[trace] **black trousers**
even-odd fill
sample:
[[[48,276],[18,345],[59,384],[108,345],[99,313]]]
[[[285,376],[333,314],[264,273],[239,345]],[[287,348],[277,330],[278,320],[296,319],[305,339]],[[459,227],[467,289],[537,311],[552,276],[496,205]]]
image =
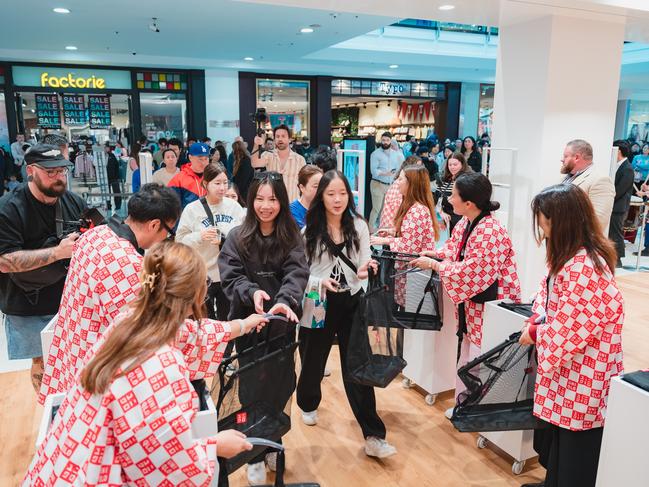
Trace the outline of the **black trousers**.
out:
[[[226,321],[228,317],[230,309],[230,303],[224,293],[220,282],[212,282],[208,289],[205,304],[206,305],[208,318],[221,321]]]
[[[546,468],[545,487],[595,487],[603,432],[603,428],[598,428],[582,431],[573,431],[550,424],[547,429],[535,430],[534,439],[534,448],[539,454],[539,463]]]
[[[110,187],[113,194],[120,194],[121,192],[120,181],[112,181],[109,183]],[[121,206],[122,200],[121,196],[114,196],[115,205],[115,209],[116,211],[121,209]],[[110,201],[109,204],[110,206]]]
[[[310,412],[317,409],[321,401],[321,384],[327,360],[335,335],[338,339],[344,388],[349,404],[365,438],[372,436],[386,438],[386,428],[376,410],[376,403],[374,391],[372,387],[349,382],[344,379],[346,375],[346,358],[349,341],[351,321],[355,310],[359,303],[358,296],[353,296],[348,293],[331,293],[327,292],[327,309],[324,328],[316,329],[301,327],[299,332],[300,336],[299,350],[302,363],[301,371],[297,386],[297,402],[302,411]]]
[[[620,259],[625,256],[625,247],[623,226],[626,217],[626,213],[614,212],[611,215],[609,230],[609,237],[613,242],[615,246],[618,257]]]

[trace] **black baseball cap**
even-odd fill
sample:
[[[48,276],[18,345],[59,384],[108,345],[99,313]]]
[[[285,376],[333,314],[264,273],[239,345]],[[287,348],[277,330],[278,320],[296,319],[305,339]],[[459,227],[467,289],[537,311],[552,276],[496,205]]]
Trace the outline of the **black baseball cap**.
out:
[[[46,134],[41,141],[44,144],[59,146],[67,145],[68,141],[66,137],[62,135],[58,134]]]
[[[70,161],[65,158],[59,146],[41,143],[38,143],[31,147],[24,157],[25,161],[27,165],[36,164],[45,168],[53,168],[69,166],[71,165]]]

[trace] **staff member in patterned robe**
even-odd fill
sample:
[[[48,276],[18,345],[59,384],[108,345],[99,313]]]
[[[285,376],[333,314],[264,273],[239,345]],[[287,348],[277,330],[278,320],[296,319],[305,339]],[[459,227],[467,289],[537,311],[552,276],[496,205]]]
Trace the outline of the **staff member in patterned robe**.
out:
[[[548,273],[543,280],[534,305],[535,311],[546,319],[539,324],[527,324],[519,341],[524,344],[536,343],[538,363],[533,414],[550,425],[548,430],[539,430],[546,439],[540,440],[535,434],[535,445],[544,444],[540,452],[540,461],[547,469],[546,480],[540,484],[549,487],[595,487],[604,422],[611,378],[623,372],[622,349],[622,327],[624,319],[623,299],[613,275],[617,256],[613,244],[602,235],[593,206],[584,191],[574,185],[557,185],[544,189],[532,202],[537,243],[546,242]]]
[[[499,203],[490,201],[493,187],[487,177],[478,173],[466,173],[457,178],[449,200],[455,213],[463,217],[456,225],[450,238],[441,249],[423,252],[423,256],[413,261],[412,265],[425,269],[431,269],[439,273],[443,285],[450,298],[457,306],[459,347],[458,354],[458,368],[480,355],[481,349],[484,302],[499,299],[520,300],[520,286],[512,243],[507,231],[491,213],[499,208]],[[458,377],[456,381],[456,397],[465,389]],[[445,412],[449,419],[453,412],[451,408]]]
[[[180,214],[180,202],[173,189],[154,184],[147,184],[128,200],[128,216],[124,222],[114,215],[106,224],[87,231],[75,244],[59,309],[51,347],[45,359],[45,370],[38,399],[43,405],[47,396],[54,393],[67,392],[73,384],[77,373],[85,362],[85,355],[103,333],[108,325],[120,312],[124,312],[139,292],[139,278],[144,250],[168,237]]]
[[[153,247],[144,260],[141,289],[131,312],[117,318],[89,351],[87,363],[63,401],[46,437],[34,458],[23,482],[24,486],[63,485],[179,485],[208,486],[217,472],[216,456],[229,457],[253,447],[239,431],[227,430],[203,439],[195,439],[192,434],[192,423],[198,410],[198,398],[190,383],[190,370],[204,377],[214,374],[227,340],[262,327],[268,320],[261,315],[253,315],[237,322],[193,321],[185,318],[201,319],[206,288],[207,269],[198,253],[182,244],[164,242]]]

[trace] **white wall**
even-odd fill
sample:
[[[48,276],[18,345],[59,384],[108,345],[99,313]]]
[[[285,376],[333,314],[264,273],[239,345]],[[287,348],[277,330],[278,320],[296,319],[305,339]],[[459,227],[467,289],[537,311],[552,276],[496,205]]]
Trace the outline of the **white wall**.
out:
[[[239,122],[239,89],[238,72],[233,70],[205,70],[206,107],[207,121],[207,134],[213,141],[220,140],[229,142],[228,149],[230,149],[233,139],[240,134]]]
[[[390,106],[388,106],[386,101],[382,101],[377,108],[375,103],[369,102],[366,108],[360,107],[359,112],[359,126],[370,125],[378,126],[389,125],[401,125],[397,115],[398,106],[396,101],[391,102]]]

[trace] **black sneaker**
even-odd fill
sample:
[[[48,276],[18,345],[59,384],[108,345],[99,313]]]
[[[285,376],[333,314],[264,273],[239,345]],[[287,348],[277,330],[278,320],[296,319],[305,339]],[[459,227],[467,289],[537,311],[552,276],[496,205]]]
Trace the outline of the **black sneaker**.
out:
[[[647,247],[642,250],[640,254],[642,256],[649,256],[649,247]],[[638,255],[638,254],[637,250],[636,252],[633,252],[633,255]]]

